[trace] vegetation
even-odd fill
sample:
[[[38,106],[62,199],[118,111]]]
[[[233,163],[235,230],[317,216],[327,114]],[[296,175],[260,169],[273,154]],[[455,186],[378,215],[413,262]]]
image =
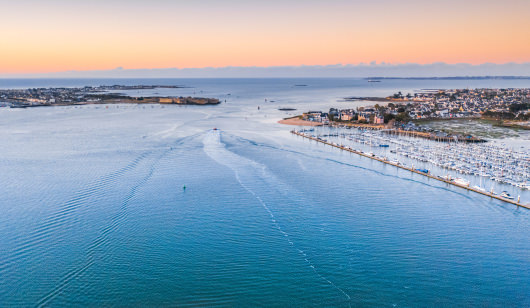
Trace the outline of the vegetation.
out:
[[[401,122],[408,122],[412,119],[411,118],[407,112],[401,112],[395,117],[396,121]]]
[[[516,118],[515,114],[511,112],[506,112],[502,111],[500,112],[488,110],[489,111],[487,111],[483,113],[483,117],[499,119],[500,120],[512,120]]]
[[[510,105],[509,109],[512,113],[516,113],[522,111],[529,110],[530,108],[530,103],[518,103]]]
[[[392,98],[397,99],[403,99],[404,97],[401,91],[397,93],[395,93],[392,97]]]

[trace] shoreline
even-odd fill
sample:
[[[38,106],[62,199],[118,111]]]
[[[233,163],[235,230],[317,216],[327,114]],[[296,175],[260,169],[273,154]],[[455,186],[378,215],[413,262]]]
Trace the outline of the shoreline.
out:
[[[33,104],[25,103],[13,104],[7,108],[20,109],[43,107],[55,107],[74,106],[97,105],[127,104],[131,104],[142,105],[140,104],[151,105],[155,104],[164,105],[177,105],[186,106],[184,105],[205,106],[210,105],[210,106],[222,104],[220,100],[212,98],[192,97],[181,98],[179,97],[144,97],[142,98],[125,97],[121,98],[114,98],[97,101],[67,102]]]
[[[296,117],[286,118],[285,118],[277,122],[277,123],[285,125],[302,126],[323,126],[323,124],[318,122],[314,122],[302,120],[299,116],[294,116]]]

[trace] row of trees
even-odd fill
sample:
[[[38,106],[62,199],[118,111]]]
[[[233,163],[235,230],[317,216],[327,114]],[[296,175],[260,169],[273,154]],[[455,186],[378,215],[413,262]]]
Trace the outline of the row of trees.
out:
[[[408,92],[406,96],[403,95],[401,91],[400,92],[393,94],[392,98],[395,99],[404,99],[406,97],[408,99],[412,99],[413,97],[413,95],[409,93]]]

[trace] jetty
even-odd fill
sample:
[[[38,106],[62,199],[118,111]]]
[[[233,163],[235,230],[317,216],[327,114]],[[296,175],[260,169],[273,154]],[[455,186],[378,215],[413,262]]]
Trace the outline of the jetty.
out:
[[[367,153],[353,149],[347,146],[341,145],[319,138],[311,136],[302,132],[292,130],[291,133],[295,135],[327,145],[348,152],[364,157],[375,160],[388,165],[405,170],[448,184],[492,198],[524,208],[530,209],[530,204],[526,204],[520,203],[520,200],[513,200],[505,198],[492,192],[483,191],[469,186],[469,185],[460,184],[449,179],[431,174],[428,170],[418,169],[411,167],[405,166],[401,164],[392,162],[384,158],[378,157],[371,153]]]

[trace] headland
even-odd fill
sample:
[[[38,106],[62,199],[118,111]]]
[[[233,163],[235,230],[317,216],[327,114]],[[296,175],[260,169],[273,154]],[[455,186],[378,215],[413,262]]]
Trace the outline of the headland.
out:
[[[214,98],[171,96],[132,96],[114,91],[146,90],[161,89],[171,89],[182,88],[182,86],[150,85],[139,85],[131,86],[115,85],[113,86],[83,87],[81,88],[39,88],[17,89],[10,89],[0,90],[0,104],[6,107],[19,108],[80,105],[97,104],[165,104],[188,105],[219,105],[221,100]]]

